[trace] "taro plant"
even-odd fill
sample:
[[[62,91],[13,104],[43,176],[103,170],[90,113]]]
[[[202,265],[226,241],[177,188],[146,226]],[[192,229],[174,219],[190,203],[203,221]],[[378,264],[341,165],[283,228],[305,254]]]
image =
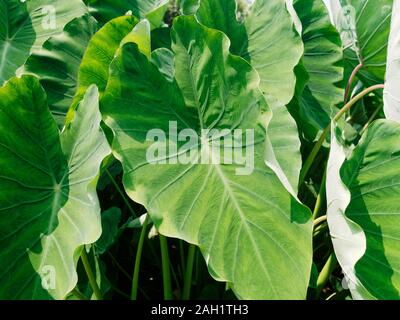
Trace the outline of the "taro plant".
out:
[[[0,299],[9,299],[247,299],[400,299],[400,0],[182,0],[88,1],[0,0],[0,272]]]

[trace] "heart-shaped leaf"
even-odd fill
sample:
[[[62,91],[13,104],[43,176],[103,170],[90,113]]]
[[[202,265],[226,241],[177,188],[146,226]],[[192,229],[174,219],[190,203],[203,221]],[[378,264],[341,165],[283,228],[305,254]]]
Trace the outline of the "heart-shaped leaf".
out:
[[[102,101],[103,120],[114,132],[113,154],[122,162],[124,170],[124,186],[129,196],[146,207],[154,223],[162,234],[183,239],[200,246],[211,273],[216,279],[229,282],[238,296],[247,299],[305,298],[311,267],[311,230],[309,210],[300,204],[283,186],[273,171],[265,165],[264,156],[266,149],[266,128],[270,114],[264,97],[259,88],[259,76],[246,61],[229,53],[229,40],[223,33],[201,26],[192,15],[175,19],[172,35],[172,47],[175,59],[175,82],[168,81],[152,63],[139,52],[136,45],[126,44],[117,55],[110,68],[110,79]],[[209,135],[205,129],[225,130],[225,134],[240,129],[254,136],[254,140],[248,138],[244,144],[234,148],[248,156],[246,161],[220,164],[217,160],[219,147],[215,148],[212,141],[221,136],[215,131]],[[199,143],[189,146],[182,141],[174,141],[175,131],[188,134]],[[147,136],[155,133],[154,128],[159,136],[165,135],[156,143]],[[150,156],[155,147],[159,152],[155,159]],[[163,142],[169,145],[169,155],[162,155],[166,147]],[[224,148],[229,149],[229,142],[224,142]],[[251,164],[254,155],[254,170]],[[169,164],[156,163],[161,160]]]
[[[101,233],[100,210],[95,186],[101,162],[110,151],[105,137],[100,128],[100,114],[98,110],[98,90],[94,87],[90,88],[76,111],[74,120],[60,135],[56,124],[47,106],[45,93],[35,77],[25,76],[20,79],[13,77],[0,91],[0,281],[0,299],[45,299],[50,298],[63,299],[73,289],[77,282],[76,265],[82,245],[95,242]]]

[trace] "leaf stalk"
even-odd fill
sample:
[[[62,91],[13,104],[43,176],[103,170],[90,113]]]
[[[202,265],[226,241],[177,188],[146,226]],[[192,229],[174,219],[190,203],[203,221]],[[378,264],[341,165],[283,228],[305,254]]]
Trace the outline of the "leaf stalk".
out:
[[[81,260],[83,264],[86,273],[91,287],[97,300],[103,300],[103,298],[99,287],[96,281],[95,275],[94,274],[91,268],[86,250],[84,247],[81,254]]]
[[[147,214],[142,227],[139,240],[137,251],[135,259],[134,270],[132,282],[131,299],[132,300],[136,300],[137,298],[139,276],[141,259],[142,255],[145,236],[149,219],[149,215]]]
[[[318,140],[314,146],[304,165],[300,175],[300,179],[299,185],[303,184],[314,161],[321,148],[327,137],[330,132],[331,124],[329,124],[324,130]],[[345,105],[336,115],[333,119],[331,123],[336,122],[353,106],[364,97],[370,93],[376,90],[380,89],[384,89],[384,84],[380,84],[369,87],[361,92],[347,103]]]

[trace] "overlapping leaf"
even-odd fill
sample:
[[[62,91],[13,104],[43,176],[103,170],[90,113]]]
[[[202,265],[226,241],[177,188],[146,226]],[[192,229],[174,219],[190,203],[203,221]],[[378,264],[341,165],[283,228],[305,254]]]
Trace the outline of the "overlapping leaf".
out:
[[[118,207],[113,207],[101,213],[102,229],[102,235],[96,243],[96,252],[100,255],[106,252],[109,248],[117,240],[119,231],[119,225],[121,218],[121,211]]]
[[[51,298],[62,299],[73,289],[77,281],[76,264],[82,245],[95,242],[101,234],[100,210],[95,187],[101,161],[110,151],[104,135],[100,128],[100,114],[98,110],[98,93],[95,87],[90,88],[76,111],[74,120],[60,136],[56,123],[48,109],[45,93],[35,77],[25,76],[20,79],[12,78],[0,91],[0,271],[0,299],[44,299]]]
[[[293,69],[298,64],[303,52],[303,45],[300,37],[294,29],[294,23],[287,9],[285,0],[255,0],[248,15],[243,23],[239,23],[236,18],[236,0],[230,0],[215,1],[209,0],[201,0],[199,8],[196,15],[201,23],[208,27],[223,31],[231,41],[230,51],[234,54],[240,56],[249,61],[258,72],[261,79],[261,89],[267,94],[276,99],[281,106],[287,105],[293,96],[296,81]]]
[[[343,77],[343,53],[341,40],[338,32],[331,23],[328,12],[321,0],[314,1],[302,0],[294,0],[294,7],[302,24],[302,37],[304,44],[304,52],[303,65],[309,76],[307,84],[299,97],[296,96],[296,104],[295,108],[300,108],[294,112],[298,113],[298,121],[302,131],[307,138],[313,139],[319,130],[322,130],[330,124],[331,118],[338,112],[337,105],[343,101],[344,91],[342,83]]]
[[[71,104],[77,88],[77,80],[79,67],[89,41],[97,30],[97,23],[94,18],[89,15],[75,19],[65,26],[64,32],[51,38],[43,44],[43,48],[32,54],[27,61],[22,72],[35,75],[39,77],[42,85],[47,94],[50,108],[56,119],[57,123],[61,128],[64,124],[66,114]]]
[[[393,0],[382,0],[378,1],[364,0],[333,0],[334,4],[330,7],[336,11],[332,14],[335,20],[335,25],[341,33],[345,48],[345,57],[348,68],[347,74],[361,62],[363,66],[358,75],[367,85],[370,85],[383,82],[385,73],[388,40],[390,29],[390,22]]]
[[[230,38],[231,44],[231,52],[244,58],[258,71],[261,79],[260,86],[273,110],[273,117],[268,130],[271,144],[276,157],[293,189],[297,190],[298,179],[301,166],[300,143],[296,123],[289,113],[285,106],[292,98],[296,82],[294,75],[294,70],[303,52],[303,48],[300,37],[294,30],[294,23],[286,8],[285,0],[264,1],[257,0],[252,7],[244,23],[238,23],[236,16],[236,0],[228,0],[215,1],[209,0],[202,0],[196,15],[201,23],[208,27],[220,30]]]
[[[163,23],[163,19],[168,7],[169,0],[85,0],[92,15],[103,25],[113,19],[126,14],[128,12],[140,19],[148,19],[153,27],[160,27]]]
[[[65,25],[73,19],[87,13],[87,8],[81,0],[72,0],[68,1],[62,0],[31,0],[27,1],[11,0],[1,0],[0,5],[0,84],[12,77],[16,74],[17,69],[23,65],[31,53],[39,50],[44,42],[50,37],[62,32]]]
[[[114,132],[113,154],[122,162],[124,169],[124,186],[130,197],[145,206],[160,232],[168,236],[180,238],[200,246],[212,275],[217,279],[232,283],[234,291],[240,298],[269,299],[289,298],[298,299],[305,298],[311,267],[311,228],[309,211],[287,192],[273,171],[264,164],[266,130],[269,114],[265,100],[259,88],[258,74],[244,60],[229,54],[229,40],[221,32],[203,27],[192,17],[180,17],[175,20],[172,37],[175,60],[175,82],[168,81],[152,63],[131,44],[126,44],[118,54],[111,66],[110,78],[102,103],[103,119]],[[200,155],[216,156],[217,150],[211,147],[210,136],[200,134],[202,129],[244,129],[254,130],[255,142],[244,144],[243,151],[254,148],[254,170],[248,175],[236,175],[238,169],[245,169],[242,164],[198,164]],[[176,122],[178,131],[193,128],[200,139],[200,148],[195,148],[189,153],[186,164],[174,162],[177,152],[172,151],[172,164],[155,164],[145,156],[153,144],[146,139],[148,131],[157,128],[166,132],[166,142],[173,144],[173,134],[169,133],[169,121]],[[183,142],[178,142],[178,148],[183,147]]]
[[[399,257],[400,227],[400,207],[398,199],[400,192],[400,139],[400,125],[390,120],[380,120],[373,123],[365,134],[357,147],[353,151],[346,149],[341,141],[340,130],[335,127],[332,139],[332,146],[328,168],[327,188],[328,206],[328,222],[336,255],[346,276],[346,280],[354,298],[359,299],[400,299],[400,261]]]
[[[340,139],[341,131],[336,127],[332,139],[332,146],[329,163],[327,185],[328,209],[328,221],[336,254],[343,270],[354,298],[359,299],[400,299],[400,267],[399,252],[400,230],[399,226],[400,218],[400,207],[398,203],[398,196],[400,192],[400,164],[399,160],[400,148],[400,124],[390,120],[380,120],[374,122],[363,136],[358,146],[353,151]],[[393,11],[392,33],[390,38],[388,63],[387,84],[385,90],[385,111],[391,119],[396,119],[396,100],[393,94],[396,83],[396,72],[397,14],[396,9],[399,3],[394,3]]]
[[[104,92],[109,76],[109,67],[119,47],[125,43],[130,42],[138,43],[139,47],[145,54],[150,55],[150,32],[148,23],[145,19],[139,23],[135,17],[131,16],[123,16],[110,21],[93,36],[89,43],[81,63],[78,74],[78,81],[77,90],[73,102],[73,106],[79,102],[89,86],[95,84],[99,89],[100,95]],[[71,118],[72,115],[68,115],[68,119]]]

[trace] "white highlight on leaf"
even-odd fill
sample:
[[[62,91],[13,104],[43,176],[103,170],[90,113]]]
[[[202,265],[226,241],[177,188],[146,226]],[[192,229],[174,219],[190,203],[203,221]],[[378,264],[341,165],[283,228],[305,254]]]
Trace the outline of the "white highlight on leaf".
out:
[[[388,52],[386,76],[386,80],[384,94],[384,109],[387,120],[388,119],[400,122],[400,0],[394,0],[392,15],[391,29],[388,47]]]
[[[56,12],[56,8],[52,5],[46,5],[48,6],[43,6],[42,11],[43,16],[44,16],[42,20],[42,28],[45,30],[53,30],[57,29],[57,23]]]
[[[338,140],[335,133],[336,126],[332,123],[331,148],[327,169],[327,180],[326,184],[328,209],[327,212],[328,223],[332,241],[337,259],[342,269],[352,295],[353,299],[374,299],[357,278],[355,270],[355,266],[364,254],[366,250],[366,237],[360,226],[346,217],[345,212],[351,200],[351,196],[350,192],[341,179],[340,170],[343,164],[346,160],[349,149],[344,147]]]

